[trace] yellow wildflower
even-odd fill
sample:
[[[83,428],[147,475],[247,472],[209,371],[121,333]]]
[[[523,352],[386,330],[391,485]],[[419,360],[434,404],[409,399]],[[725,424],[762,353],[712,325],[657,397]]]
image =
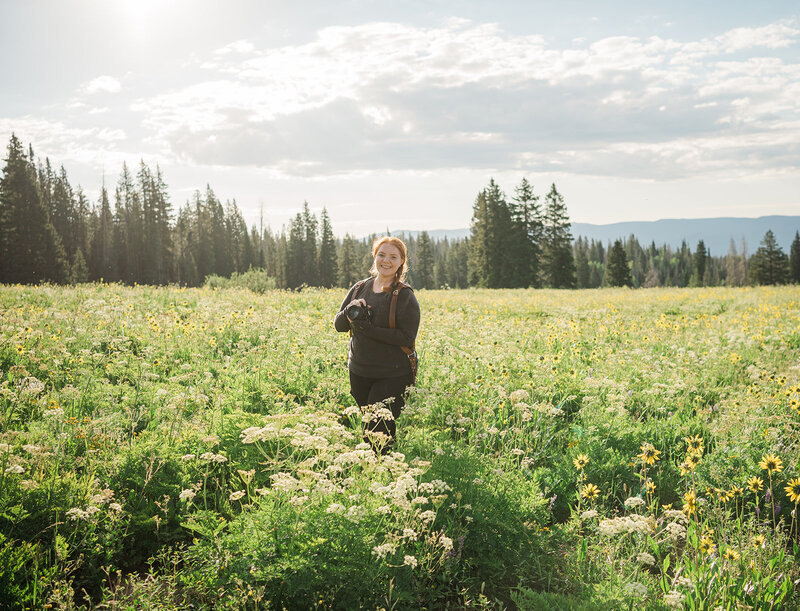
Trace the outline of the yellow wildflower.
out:
[[[692,455],[700,457],[703,453],[703,439],[700,435],[696,435],[692,437],[685,437],[684,439],[687,444],[687,452]]]
[[[759,467],[764,470],[767,470],[770,474],[774,472],[779,472],[783,470],[782,460],[778,457],[772,454],[769,454],[762,457],[762,459],[759,463]]]
[[[785,486],[785,490],[789,497],[792,502],[796,504],[800,503],[800,478],[796,478],[789,481],[787,486]]]
[[[656,461],[660,460],[660,455],[661,451],[656,449],[652,444],[646,442],[641,445],[641,453],[636,456],[644,462],[649,465],[654,465]]]
[[[577,470],[581,470],[585,468],[585,467],[589,462],[589,457],[584,454],[579,454],[573,461],[574,466]]]
[[[593,484],[589,483],[580,490],[580,494],[583,498],[590,499],[594,499],[598,497],[600,493],[600,489]]]

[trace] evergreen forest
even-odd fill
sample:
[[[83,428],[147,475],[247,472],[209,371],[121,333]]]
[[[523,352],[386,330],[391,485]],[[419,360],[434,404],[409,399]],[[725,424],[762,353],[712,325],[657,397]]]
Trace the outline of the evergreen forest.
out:
[[[187,286],[240,284],[257,290],[349,286],[365,275],[370,263],[370,247],[374,237],[336,236],[325,208],[317,216],[306,201],[287,225],[277,230],[263,224],[248,226],[235,200],[222,202],[208,185],[174,210],[162,172],[141,162],[135,171],[124,164],[112,192],[103,183],[98,200],[91,203],[80,186],[73,187],[63,166],[56,169],[12,134],[0,177],[0,283],[15,284],[103,282]],[[409,247],[409,282],[416,288],[554,288],[732,286],[800,283],[800,232],[796,232],[787,254],[768,230],[755,253],[749,256],[745,245],[732,243],[725,256],[711,256],[701,239],[696,245],[641,244],[634,236],[608,244],[572,235],[567,205],[554,183],[543,195],[536,194],[532,184],[524,177],[509,197],[493,179],[474,199],[469,238],[433,240],[426,230],[414,235],[402,235]]]

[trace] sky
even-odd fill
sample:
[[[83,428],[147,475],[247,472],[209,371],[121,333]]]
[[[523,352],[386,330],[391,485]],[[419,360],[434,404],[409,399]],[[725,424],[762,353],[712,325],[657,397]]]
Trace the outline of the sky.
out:
[[[747,217],[800,214],[800,5],[795,1],[578,1],[296,0],[292,2],[233,0],[1,0],[0,13],[0,137],[6,145],[13,132],[39,156],[63,168],[95,203],[104,180],[112,192],[123,163],[135,170],[141,161],[161,168],[176,210],[209,184],[221,200],[235,200],[249,223],[263,222],[278,230],[308,202],[313,212],[327,208],[335,234],[468,228],[476,195],[494,178],[510,199],[524,176],[542,198],[555,183],[574,221],[600,224],[668,218]]]

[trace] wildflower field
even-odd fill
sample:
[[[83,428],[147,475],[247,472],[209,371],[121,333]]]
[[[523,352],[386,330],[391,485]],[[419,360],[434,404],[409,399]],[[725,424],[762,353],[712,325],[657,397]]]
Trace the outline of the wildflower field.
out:
[[[349,396],[346,367],[347,335],[335,333],[331,322],[344,290],[291,292],[80,285],[78,287],[0,287],[0,600],[5,608],[218,609],[797,609],[799,503],[800,499],[800,287],[726,289],[418,291],[423,317],[418,343],[421,373],[400,419],[394,452],[378,457],[362,439],[362,414]]]

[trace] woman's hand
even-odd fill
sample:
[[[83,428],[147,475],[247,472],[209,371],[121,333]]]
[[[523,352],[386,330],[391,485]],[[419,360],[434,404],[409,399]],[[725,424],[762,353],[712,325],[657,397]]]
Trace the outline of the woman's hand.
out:
[[[345,309],[345,311],[355,304],[363,308],[367,308],[368,307],[364,298],[358,298],[360,299],[355,299],[350,302]],[[348,315],[347,319],[351,324],[354,322]]]

